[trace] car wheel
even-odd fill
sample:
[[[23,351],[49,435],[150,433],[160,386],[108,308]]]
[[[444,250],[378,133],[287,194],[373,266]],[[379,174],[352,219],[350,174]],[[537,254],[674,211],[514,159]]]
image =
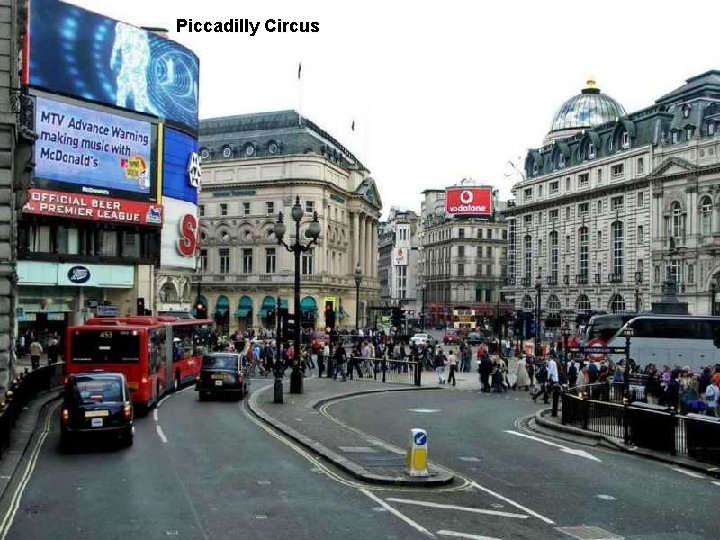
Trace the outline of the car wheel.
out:
[[[69,450],[72,444],[72,439],[69,433],[62,429],[61,428],[60,439],[60,448],[62,452]]]
[[[180,389],[180,377],[179,372],[176,372],[173,384],[173,391],[176,392]]]
[[[128,431],[121,436],[121,442],[122,446],[127,447],[128,447],[132,446],[134,439],[134,434],[132,429],[131,427]]]
[[[198,391],[198,400],[201,401],[206,401],[207,397],[201,390],[199,393]]]

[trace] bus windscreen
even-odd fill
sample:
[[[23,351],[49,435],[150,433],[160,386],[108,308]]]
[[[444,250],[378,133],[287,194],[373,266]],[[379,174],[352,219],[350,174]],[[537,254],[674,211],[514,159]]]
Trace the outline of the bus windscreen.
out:
[[[77,363],[137,363],[139,359],[140,343],[138,330],[85,330],[73,332],[71,346],[73,361]]]

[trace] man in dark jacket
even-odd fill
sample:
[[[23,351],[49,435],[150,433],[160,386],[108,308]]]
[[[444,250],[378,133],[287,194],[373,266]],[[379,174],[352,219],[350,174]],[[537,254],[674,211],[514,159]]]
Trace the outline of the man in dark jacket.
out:
[[[485,351],[481,358],[478,370],[480,375],[481,389],[482,392],[490,392],[490,375],[493,369],[493,364],[488,353]]]

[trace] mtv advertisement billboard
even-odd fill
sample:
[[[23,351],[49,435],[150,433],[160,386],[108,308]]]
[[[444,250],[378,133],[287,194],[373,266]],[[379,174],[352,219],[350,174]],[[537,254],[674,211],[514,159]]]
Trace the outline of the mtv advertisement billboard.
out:
[[[199,60],[193,52],[175,42],[139,28],[57,0],[31,0],[29,43],[29,66],[25,66],[25,83],[52,92],[153,115],[197,132],[198,126],[198,104]]]
[[[200,163],[198,153],[198,143],[197,139],[180,131],[166,128],[163,131],[163,182],[162,189],[164,197],[171,197],[179,200],[197,204],[200,187]]]
[[[121,116],[44,98],[36,97],[35,130],[38,135],[34,151],[36,185],[40,187],[53,187],[57,189],[130,199],[156,201],[155,184],[155,172],[153,166],[154,129],[151,123],[131,119]],[[50,186],[59,183],[63,186]]]
[[[492,217],[492,188],[488,187],[454,187],[446,189],[446,213],[456,216]]]

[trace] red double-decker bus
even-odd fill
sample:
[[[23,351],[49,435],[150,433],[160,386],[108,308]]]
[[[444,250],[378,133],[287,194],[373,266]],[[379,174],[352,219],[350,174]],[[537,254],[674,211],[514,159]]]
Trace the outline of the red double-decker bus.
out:
[[[208,319],[183,319],[165,316],[152,317],[144,316],[96,318],[88,320],[84,325],[68,327],[66,338],[66,373],[73,373],[99,369],[124,373],[128,382],[132,401],[142,410],[156,404],[165,393],[178,389],[181,385],[194,380],[200,369],[202,355],[209,351],[209,344],[213,321]]]

